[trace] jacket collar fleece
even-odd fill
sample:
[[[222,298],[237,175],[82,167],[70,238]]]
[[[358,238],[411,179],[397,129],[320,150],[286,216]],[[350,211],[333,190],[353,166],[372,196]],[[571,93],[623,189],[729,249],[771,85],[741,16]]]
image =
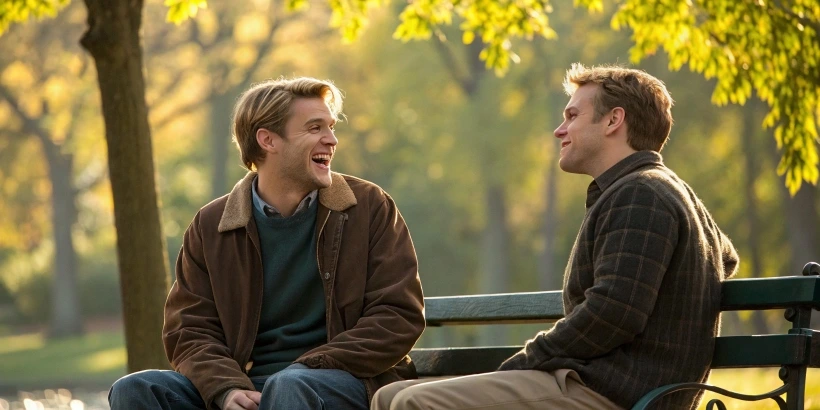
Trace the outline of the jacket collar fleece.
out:
[[[218,232],[225,232],[247,226],[252,217],[253,211],[251,191],[253,180],[257,176],[257,172],[250,172],[236,184],[228,196],[224,211],[218,227]],[[337,173],[331,173],[332,182],[329,187],[321,189],[318,196],[320,204],[332,211],[343,211],[357,204],[354,194],[342,175]]]

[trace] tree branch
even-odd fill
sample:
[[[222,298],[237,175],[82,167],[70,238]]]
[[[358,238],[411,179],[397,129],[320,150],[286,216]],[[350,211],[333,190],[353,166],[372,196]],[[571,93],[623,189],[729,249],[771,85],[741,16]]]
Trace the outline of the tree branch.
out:
[[[56,155],[58,147],[51,139],[49,134],[38,122],[23,111],[18,102],[10,91],[0,83],[0,96],[7,101],[12,110],[22,122],[25,131],[34,135],[40,140],[43,145],[47,155],[51,158]]]
[[[151,122],[152,127],[156,133],[165,127],[175,119],[189,114],[194,112],[201,107],[203,101],[189,101],[184,104],[182,104],[175,110],[171,113],[164,116],[157,120]]]
[[[773,0],[773,3],[777,9],[781,11],[790,17],[794,19],[804,26],[810,27],[815,31],[815,35],[820,39],[820,22],[813,21],[805,17],[800,16],[796,13],[782,4],[781,0]]]
[[[469,89],[470,87],[467,81],[461,73],[452,50],[452,48],[448,47],[443,41],[436,39],[431,41],[444,62],[448,72],[465,94],[470,94]]]

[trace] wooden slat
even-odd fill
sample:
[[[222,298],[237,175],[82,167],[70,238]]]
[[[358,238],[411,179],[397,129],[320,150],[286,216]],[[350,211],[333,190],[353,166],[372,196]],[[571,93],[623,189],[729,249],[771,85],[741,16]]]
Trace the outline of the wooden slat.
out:
[[[563,309],[561,291],[547,291],[545,292],[513,293],[463,296],[435,297],[425,298],[425,315],[428,326],[437,326],[445,324],[516,323],[548,322],[557,320],[563,317]]]
[[[520,350],[522,346],[506,346],[502,347],[484,347],[462,348],[413,349],[410,354],[420,377],[427,377],[447,375],[467,375],[495,371],[502,362]]]
[[[802,334],[782,334],[778,335],[730,336],[717,337],[711,368],[715,369],[726,368],[755,367],[774,367],[784,365],[804,365],[809,364],[809,359],[811,336]]]
[[[722,286],[722,297],[721,310],[725,311],[734,310],[747,310],[774,309],[801,306],[820,308],[820,277],[814,276],[803,277],[795,276],[793,277],[785,277],[750,279],[732,279],[724,282]]]

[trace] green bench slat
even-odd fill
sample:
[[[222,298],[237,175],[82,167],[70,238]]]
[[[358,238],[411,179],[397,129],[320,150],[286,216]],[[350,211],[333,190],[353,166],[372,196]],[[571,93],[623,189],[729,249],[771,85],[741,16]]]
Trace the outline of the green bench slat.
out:
[[[433,297],[425,298],[427,326],[438,326],[446,324],[517,323],[548,322],[557,320],[563,317],[562,295],[560,291],[545,291],[541,292],[513,293],[461,296]],[[723,283],[721,311],[772,309],[803,306],[820,309],[820,277],[779,277],[775,278],[745,279],[733,279]]]
[[[502,323],[523,323],[555,321],[563,317],[563,308],[561,292],[557,291],[516,293],[463,296],[431,297],[425,298],[425,313],[428,326],[439,326],[445,324],[478,324],[483,322]]]
[[[553,322],[563,318],[562,292],[558,291],[436,297],[425,298],[427,326],[467,324],[544,323]],[[716,339],[714,353],[710,369],[753,367],[797,366],[820,367],[820,332],[807,329],[791,329],[788,334],[733,336],[721,336]],[[779,309],[798,307],[820,309],[820,277],[815,276],[748,279],[734,279],[723,282],[721,290],[721,311]],[[498,347],[461,347],[414,349],[409,353],[420,377],[457,376],[495,371],[502,362],[520,350],[521,346]],[[798,388],[805,390],[803,383]]]
[[[803,277],[796,276],[792,277],[761,278],[753,279],[732,279],[722,283],[722,295],[721,310],[725,311],[732,310],[747,310],[774,309],[801,306],[820,308],[820,277],[814,276]]]
[[[438,297],[425,297],[427,326],[463,324],[485,324],[551,322],[561,319],[563,315],[561,291],[515,293]],[[814,331],[814,336],[795,334],[785,334],[746,336],[724,336],[717,339],[711,368],[764,367],[786,365],[807,365],[820,368],[820,333]],[[820,308],[820,277],[787,277],[752,279],[733,279],[723,283],[721,311],[736,310],[777,309],[798,306]],[[492,371],[504,360],[519,350],[520,347],[477,347],[426,349],[414,349],[410,354],[415,363],[420,376],[463,375]]]
[[[502,347],[441,348],[415,349],[410,352],[410,356],[415,365],[419,377],[428,377],[448,375],[465,375],[495,371],[502,362],[520,350],[522,346],[506,346]]]
[[[778,335],[724,336],[717,338],[711,368],[715,369],[726,368],[755,367],[774,367],[784,365],[806,365],[810,363],[809,351],[812,337],[808,335],[794,334],[780,334]]]
[[[777,367],[783,365],[800,365],[807,364],[813,367],[820,367],[816,357],[808,357],[812,336],[795,334],[781,335],[734,336],[723,336],[716,339],[716,344],[711,369],[754,367]],[[495,347],[429,348],[412,350],[410,354],[420,377],[427,377],[447,375],[466,375],[494,371],[505,360],[520,350],[523,346]]]

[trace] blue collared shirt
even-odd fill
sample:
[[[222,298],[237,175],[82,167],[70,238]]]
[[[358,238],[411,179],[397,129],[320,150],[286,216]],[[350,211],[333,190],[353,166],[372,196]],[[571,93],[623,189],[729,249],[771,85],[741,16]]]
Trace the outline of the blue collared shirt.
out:
[[[256,176],[252,184],[252,194],[254,206],[261,212],[270,218],[284,218],[284,216],[274,207],[263,200],[258,194],[257,190],[258,180],[258,176]],[[308,208],[314,200],[315,201],[318,195],[318,190],[314,190],[307,195],[298,205],[292,216],[293,216]]]

